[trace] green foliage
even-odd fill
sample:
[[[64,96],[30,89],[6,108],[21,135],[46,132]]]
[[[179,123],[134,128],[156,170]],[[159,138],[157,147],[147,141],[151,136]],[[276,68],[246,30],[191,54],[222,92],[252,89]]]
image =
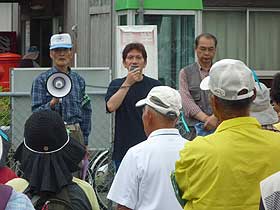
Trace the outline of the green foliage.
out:
[[[0,98],[0,126],[6,126],[10,125],[10,97],[8,96],[3,96],[1,97]],[[0,92],[4,91],[3,90],[3,89],[0,85]]]

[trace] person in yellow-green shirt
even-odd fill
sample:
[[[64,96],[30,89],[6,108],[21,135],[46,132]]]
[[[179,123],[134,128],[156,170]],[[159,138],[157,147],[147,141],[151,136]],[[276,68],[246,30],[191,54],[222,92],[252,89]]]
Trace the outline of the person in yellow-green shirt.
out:
[[[278,73],[274,75],[272,84],[271,89],[271,99],[272,99],[275,111],[278,113],[279,121],[280,121],[280,73]],[[279,131],[280,129],[280,122],[279,122],[273,125],[276,127]]]
[[[180,159],[176,162],[175,169],[175,179],[178,185],[182,199],[187,200],[184,206],[184,210],[255,210],[259,208],[260,196],[259,182],[268,176],[280,170],[280,134],[275,132],[262,129],[260,123],[254,118],[249,116],[249,108],[256,95],[255,84],[251,70],[242,62],[238,60],[229,59],[225,59],[215,63],[210,70],[209,76],[202,81],[200,87],[205,90],[209,89],[211,94],[210,100],[213,112],[221,123],[213,134],[202,137],[196,137],[193,141],[188,143],[180,153]]]

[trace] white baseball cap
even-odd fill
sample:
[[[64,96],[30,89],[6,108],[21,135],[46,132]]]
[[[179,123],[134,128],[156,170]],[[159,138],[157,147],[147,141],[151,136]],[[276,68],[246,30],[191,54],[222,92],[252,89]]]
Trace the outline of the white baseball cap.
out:
[[[250,116],[257,118],[261,125],[270,125],[278,122],[278,116],[276,112],[270,103],[270,92],[268,88],[262,83],[256,83],[255,87],[256,89],[256,97],[254,101],[252,103],[250,109]]]
[[[160,113],[168,117],[177,117],[180,115],[180,111],[182,107],[181,97],[178,91],[170,87],[166,86],[157,86],[153,88],[152,88],[148,94],[146,98],[141,100],[136,103],[136,107],[139,107],[144,105],[148,105]]]
[[[50,40],[50,50],[58,48],[72,48],[72,44],[71,37],[68,33],[64,33],[62,34],[58,34],[52,35],[51,39]]]
[[[249,98],[253,96],[254,94],[255,83],[252,71],[240,60],[228,59],[224,59],[215,63],[210,69],[209,76],[203,79],[200,84],[200,88],[203,90],[209,90],[216,96],[223,99],[228,100],[239,100]],[[241,92],[242,90],[246,90],[246,93]]]

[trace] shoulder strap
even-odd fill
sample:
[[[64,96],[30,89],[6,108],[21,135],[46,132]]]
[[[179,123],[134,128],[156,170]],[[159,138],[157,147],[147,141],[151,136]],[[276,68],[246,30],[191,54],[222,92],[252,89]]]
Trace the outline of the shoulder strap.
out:
[[[40,196],[36,194],[32,193],[32,192],[29,185],[24,191],[24,193],[28,196],[32,203],[34,207],[37,205],[42,205],[42,210],[46,210],[48,209],[48,205],[50,202],[53,203],[62,203],[69,208],[66,209],[73,210],[70,199],[68,191],[67,186],[63,188],[62,189],[59,193],[55,195],[53,194],[46,195],[44,196]]]
[[[69,196],[68,190],[66,185],[65,187],[63,187],[61,191],[57,194],[56,193],[55,197],[65,201],[69,203],[71,203]]]
[[[11,186],[1,184],[0,187],[0,208],[1,210],[6,208],[6,206],[9,200],[12,193],[12,187],[9,187]]]
[[[48,210],[49,205],[50,203],[57,204],[62,204],[63,202],[64,208],[66,210],[73,210],[71,203],[67,186],[63,188],[62,188],[61,192],[55,195],[51,195],[47,198],[45,203],[44,204],[42,208],[42,210]]]

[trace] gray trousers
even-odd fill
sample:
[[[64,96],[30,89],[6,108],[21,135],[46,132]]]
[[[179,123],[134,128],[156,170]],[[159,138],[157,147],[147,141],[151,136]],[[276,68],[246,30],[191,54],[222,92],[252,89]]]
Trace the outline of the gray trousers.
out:
[[[77,124],[69,125],[65,125],[66,127],[70,132],[70,137],[76,140],[81,144],[84,145],[84,140],[82,131],[79,124],[75,123]],[[73,175],[73,176],[77,178],[81,178],[81,171],[77,171],[71,174]],[[80,161],[79,166],[82,170],[82,162],[81,163]]]
[[[66,127],[70,132],[70,137],[71,137],[76,140],[83,145],[84,145],[84,139],[82,131],[79,124],[77,122],[76,124],[66,125]]]

